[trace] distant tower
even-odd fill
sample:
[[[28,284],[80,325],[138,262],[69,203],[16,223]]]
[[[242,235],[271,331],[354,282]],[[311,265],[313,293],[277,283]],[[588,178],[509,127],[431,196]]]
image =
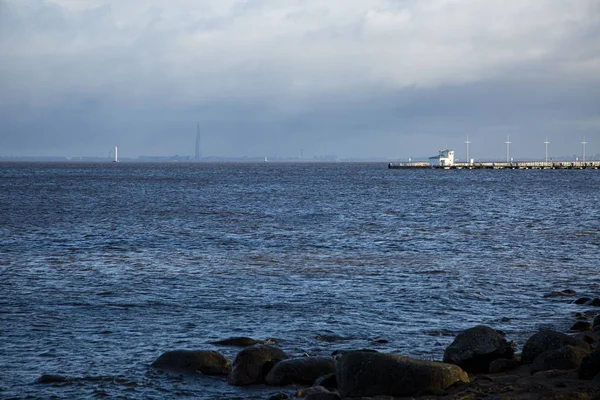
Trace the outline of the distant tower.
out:
[[[507,163],[510,162],[510,145],[512,142],[510,140],[510,136],[508,136],[507,139],[508,140],[504,143],[507,145],[506,154],[507,159],[506,161]]]
[[[198,121],[197,128],[196,140],[195,151],[195,155],[194,160],[197,161],[197,162],[201,160],[200,145],[200,130],[199,123]]]
[[[585,149],[587,142],[585,139],[585,136],[584,136],[582,141],[581,144],[582,142],[583,151],[583,155],[582,159],[584,163],[586,160],[586,154]]]
[[[469,150],[469,146],[471,142],[469,139],[468,133],[467,135],[467,140],[465,141],[466,147],[466,163],[469,163],[470,165]]]
[[[549,143],[547,136],[546,139],[544,143],[545,145],[545,161],[547,164],[548,160],[548,146],[550,142]]]
[[[113,162],[117,163],[119,162],[118,157],[118,148],[115,144],[114,149],[114,158]]]

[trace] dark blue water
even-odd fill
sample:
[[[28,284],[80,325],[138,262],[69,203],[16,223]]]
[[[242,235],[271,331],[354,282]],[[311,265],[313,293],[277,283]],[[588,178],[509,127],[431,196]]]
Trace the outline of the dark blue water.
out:
[[[0,397],[51,396],[70,398],[117,396],[136,398],[192,397],[197,398],[265,398],[278,388],[233,388],[217,377],[172,378],[157,374],[148,367],[162,352],[175,349],[216,349],[233,358],[238,350],[214,347],[207,341],[243,335],[261,339],[275,338],[289,354],[328,354],[335,349],[366,348],[437,360],[458,331],[479,324],[488,324],[520,343],[541,325],[567,329],[574,306],[565,298],[543,298],[545,292],[569,288],[588,293],[600,282],[600,173],[596,171],[504,171],[388,170],[384,164],[264,164],[0,164]],[[74,378],[69,383],[54,385],[33,383],[44,373]],[[388,339],[388,344],[373,344],[374,339]],[[338,337],[335,341],[322,341],[323,336]]]

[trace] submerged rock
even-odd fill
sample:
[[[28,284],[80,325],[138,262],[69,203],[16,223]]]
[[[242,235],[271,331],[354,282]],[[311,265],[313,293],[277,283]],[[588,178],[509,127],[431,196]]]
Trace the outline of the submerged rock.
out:
[[[231,384],[237,386],[241,386],[264,382],[265,378],[273,366],[279,362],[288,358],[287,354],[282,350],[274,346],[257,344],[246,348],[239,353],[235,359],[228,379]]]
[[[578,347],[589,350],[590,348],[589,344],[583,342],[563,333],[548,329],[543,329],[528,339],[523,349],[521,359],[523,364],[531,364],[537,356],[547,351],[561,348],[567,345]]]
[[[43,384],[62,383],[68,382],[71,380],[67,377],[57,375],[46,374],[41,376],[34,382]]]
[[[384,395],[393,396],[411,396],[427,388],[444,389],[457,382],[469,382],[469,378],[466,372],[456,365],[429,361],[418,360],[399,355],[364,352],[351,352],[341,356],[337,368],[337,381],[341,398]]]
[[[445,351],[443,359],[444,362],[458,365],[464,370],[468,372],[488,372],[491,362],[497,359],[510,359],[514,357],[514,350],[506,339],[503,334],[487,326],[476,326],[476,327],[468,329],[458,335]]]
[[[592,299],[588,297],[581,297],[574,301],[574,305],[575,304],[581,305],[589,303]]]
[[[155,361],[151,365],[153,368],[178,372],[185,372],[192,373],[199,372],[206,375],[227,375],[230,371],[231,362],[225,357],[216,351],[202,350],[191,351],[189,350],[176,350],[164,353]]]
[[[284,360],[276,364],[269,372],[265,379],[266,383],[273,386],[282,386],[294,383],[299,384],[312,384],[318,378],[325,375],[330,374],[335,372],[336,360],[332,357],[302,357]]]
[[[221,340],[209,342],[211,344],[224,346],[247,347],[257,344],[264,344],[264,341],[254,339],[247,337],[232,337]]]
[[[580,347],[576,347],[568,345],[561,348],[547,351],[536,357],[531,368],[531,374],[541,371],[556,370],[566,370],[577,369],[583,360],[583,359],[591,352]]]

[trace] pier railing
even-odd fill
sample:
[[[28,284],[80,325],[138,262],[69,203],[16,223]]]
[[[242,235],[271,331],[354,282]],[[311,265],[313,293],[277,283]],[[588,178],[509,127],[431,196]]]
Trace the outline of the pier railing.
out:
[[[392,162],[388,164],[388,168],[393,169],[596,169],[600,169],[600,161],[554,161],[550,162],[532,161],[518,161],[516,162],[480,162],[466,163],[456,162],[450,166],[433,165],[427,162]]]

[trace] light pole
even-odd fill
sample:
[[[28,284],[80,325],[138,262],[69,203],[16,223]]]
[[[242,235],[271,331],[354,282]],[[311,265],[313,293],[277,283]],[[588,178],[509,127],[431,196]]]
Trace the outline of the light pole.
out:
[[[545,161],[547,164],[548,160],[548,146],[550,142],[549,143],[547,136],[546,139],[544,143],[545,143]]]
[[[507,163],[510,162],[509,153],[510,155],[509,148],[511,143],[510,140],[510,136],[507,136],[507,141],[505,142],[507,146],[507,159],[506,161]]]
[[[583,150],[583,155],[582,159],[584,163],[585,161],[585,155],[586,157],[585,147],[587,143],[585,140],[585,136],[584,135],[582,142],[581,141]]]
[[[470,145],[471,141],[469,141],[469,138],[467,133],[467,140],[465,141],[466,147],[466,163],[468,164],[470,163],[469,152],[469,143]]]

